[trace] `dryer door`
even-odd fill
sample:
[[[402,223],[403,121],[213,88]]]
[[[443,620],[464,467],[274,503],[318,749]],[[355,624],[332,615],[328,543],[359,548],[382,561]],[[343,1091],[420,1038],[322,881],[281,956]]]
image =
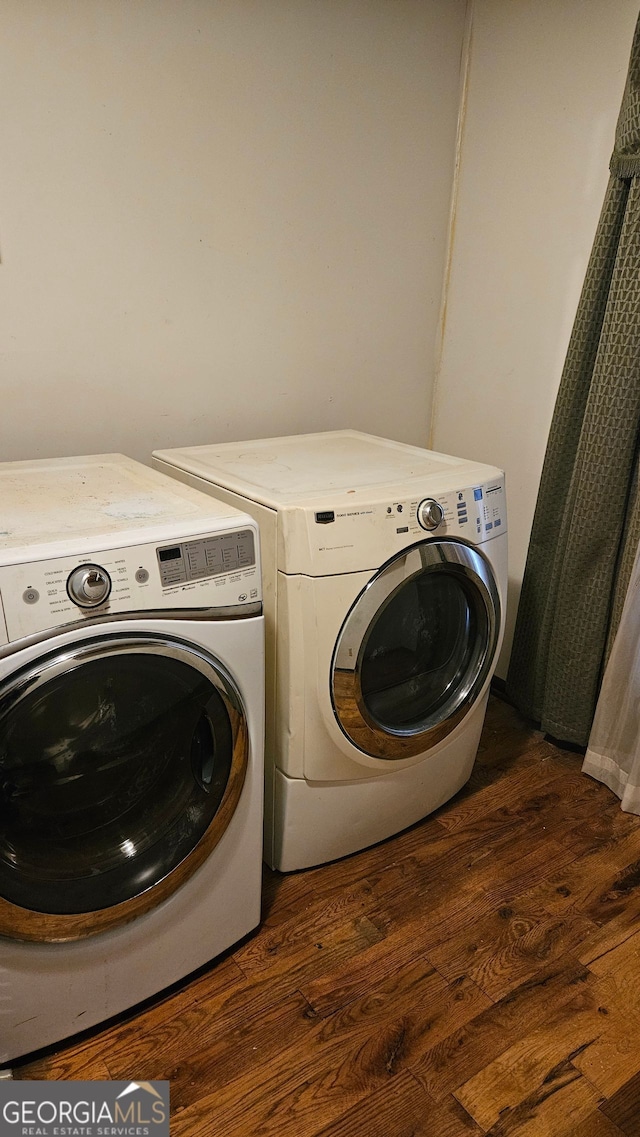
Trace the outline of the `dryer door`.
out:
[[[492,569],[481,551],[458,541],[443,539],[420,543],[402,552],[373,577],[352,606],[338,636],[331,668],[331,694],[336,719],[348,739],[365,754],[379,759],[400,760],[424,753],[444,739],[463,719],[483,689],[495,659],[500,625],[500,601]]]
[[[199,647],[166,636],[116,633],[69,645],[16,673],[0,689],[0,934],[22,940],[57,941],[81,938],[129,921],[163,901],[204,862],[228,825],[240,796],[248,760],[248,729],[240,693],[223,666]]]

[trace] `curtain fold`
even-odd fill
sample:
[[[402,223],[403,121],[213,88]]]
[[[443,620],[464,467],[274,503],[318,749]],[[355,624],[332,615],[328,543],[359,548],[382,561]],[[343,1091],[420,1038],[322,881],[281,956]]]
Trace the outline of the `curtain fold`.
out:
[[[506,691],[521,710],[557,738],[585,746],[591,728],[603,669],[622,607],[640,531],[640,497],[637,478],[640,413],[640,16],[633,41],[629,72],[618,122],[610,178],[565,362],[548,441],[524,577]]]
[[[582,770],[607,785],[621,800],[622,810],[640,814],[640,553],[635,561],[620,622],[604,677]]]

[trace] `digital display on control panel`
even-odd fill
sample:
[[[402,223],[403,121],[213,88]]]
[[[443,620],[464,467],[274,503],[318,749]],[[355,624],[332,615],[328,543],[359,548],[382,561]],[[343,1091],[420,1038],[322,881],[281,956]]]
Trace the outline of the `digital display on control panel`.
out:
[[[250,568],[255,564],[254,534],[250,529],[185,542],[178,546],[158,548],[157,552],[162,588]]]

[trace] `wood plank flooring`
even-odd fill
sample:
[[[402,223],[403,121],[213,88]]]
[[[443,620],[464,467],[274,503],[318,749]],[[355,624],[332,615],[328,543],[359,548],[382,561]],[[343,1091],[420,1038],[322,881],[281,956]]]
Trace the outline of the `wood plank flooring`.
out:
[[[170,1079],[173,1134],[177,1137],[504,1137],[640,1137],[640,818],[622,813],[615,796],[580,772],[581,756],[557,748],[525,725],[510,706],[492,697],[473,778],[465,789],[435,815],[387,842],[332,865],[284,877],[265,870],[264,919],[258,931],[189,982],[135,1014],[13,1072],[20,1078]]]

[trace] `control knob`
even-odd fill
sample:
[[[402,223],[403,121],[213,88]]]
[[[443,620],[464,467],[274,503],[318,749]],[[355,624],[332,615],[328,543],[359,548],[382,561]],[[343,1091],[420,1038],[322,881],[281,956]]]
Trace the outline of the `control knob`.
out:
[[[441,523],[444,515],[444,511],[440,505],[435,499],[427,498],[420,503],[417,510],[417,519],[421,527],[426,530],[431,531],[435,530]]]
[[[73,570],[67,580],[67,591],[72,601],[82,608],[95,608],[105,602],[109,596],[111,589],[111,579],[106,569],[94,564],[84,564]]]

